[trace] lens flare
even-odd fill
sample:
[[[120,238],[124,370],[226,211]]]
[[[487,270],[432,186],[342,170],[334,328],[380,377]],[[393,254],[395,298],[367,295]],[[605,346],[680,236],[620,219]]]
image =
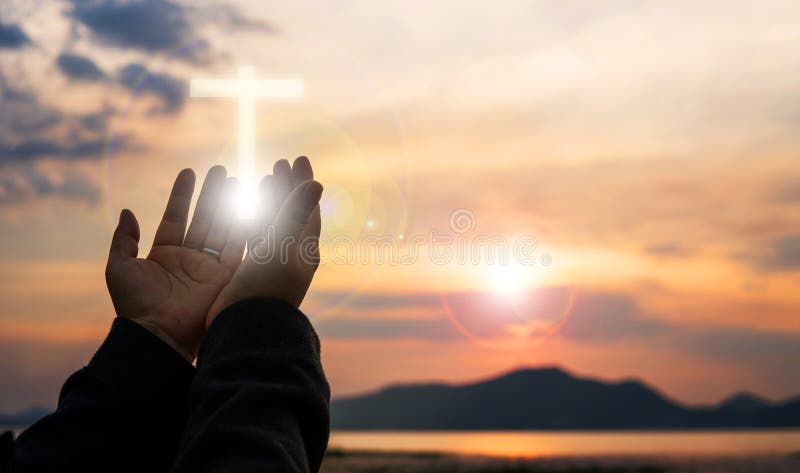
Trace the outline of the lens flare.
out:
[[[328,57],[338,65],[345,65],[355,72],[344,84],[320,75],[318,56],[307,56],[289,40],[281,45],[281,55],[277,57],[268,49],[249,50],[235,59],[252,64],[267,75],[289,73],[302,74],[305,78],[305,99],[283,106],[271,100],[262,107],[256,107],[255,130],[257,148],[254,173],[257,183],[260,176],[271,172],[272,164],[279,159],[291,159],[301,154],[309,156],[313,161],[315,176],[325,187],[321,204],[323,222],[321,244],[341,235],[357,240],[365,234],[409,234],[407,227],[407,197],[409,193],[409,164],[406,157],[406,138],[402,123],[392,109],[371,116],[369,127],[354,127],[350,116],[342,116],[328,101],[331,91],[336,91],[338,99],[358,104],[364,91],[380,87],[350,51],[339,49],[326,38],[319,38],[319,45],[329,51]],[[128,158],[131,152],[119,153],[116,145],[129,135],[134,136],[143,129],[155,127],[160,134],[159,121],[169,117],[179,126],[162,141],[164,155],[176,160],[163,167],[193,167],[201,176],[208,165],[222,164],[241,182],[249,177],[237,166],[238,146],[236,104],[229,100],[215,100],[213,105],[199,105],[197,99],[187,102],[185,111],[173,117],[137,113],[141,105],[153,99],[147,88],[158,74],[170,74],[170,65],[179,64],[207,46],[203,40],[198,39],[182,45],[151,61],[124,106],[113,117],[108,132],[104,157],[106,180],[105,190],[109,229],[113,228],[120,208],[138,179],[151,179],[129,171],[141,161]],[[334,316],[350,305],[371,286],[382,269],[378,266],[366,268],[355,268],[340,298],[331,299],[314,314],[315,318]],[[244,184],[234,204],[237,215],[251,215],[258,210],[253,207],[252,185]],[[373,218],[374,228],[367,229],[367,220]],[[151,203],[155,209],[157,200],[154,195]]]
[[[491,266],[487,271],[488,281],[490,290],[500,296],[511,297],[525,290],[527,281],[527,274],[524,268],[518,265],[511,264]]]
[[[577,298],[577,292],[574,288],[557,287],[525,290],[516,293],[515,297],[498,298],[496,293],[481,292],[441,294],[440,299],[443,311],[455,328],[466,338],[475,344],[484,348],[506,351],[524,350],[540,344],[558,332],[568,320],[575,306]]]

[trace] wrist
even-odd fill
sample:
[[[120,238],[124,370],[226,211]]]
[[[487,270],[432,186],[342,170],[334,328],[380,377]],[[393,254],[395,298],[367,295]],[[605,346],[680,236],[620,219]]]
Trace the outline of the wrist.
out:
[[[133,319],[129,319],[147,330],[175,351],[190,363],[194,362],[195,355],[193,350],[183,346],[179,343],[156,323],[145,317],[141,317]]]
[[[300,306],[288,298],[262,290],[260,291],[241,291],[231,290],[227,291],[223,290],[214,302],[208,313],[206,320],[206,331],[218,316],[226,309],[232,305],[245,300],[267,298],[279,300],[295,308]]]
[[[213,303],[207,315],[205,325],[207,331],[213,322],[220,313],[229,306],[242,299],[233,294],[223,290]]]

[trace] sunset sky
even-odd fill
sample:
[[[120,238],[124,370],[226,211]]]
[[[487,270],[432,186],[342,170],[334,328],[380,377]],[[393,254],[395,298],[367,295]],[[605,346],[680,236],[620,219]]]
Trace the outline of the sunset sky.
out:
[[[232,99],[198,99],[187,96],[190,78],[234,78],[238,65],[253,65],[259,78],[302,78],[306,91],[302,100],[259,100],[256,116],[258,171],[267,173],[276,159],[308,155],[323,186],[323,244],[388,237],[404,252],[414,237],[437,232],[469,243],[480,237],[512,243],[535,236],[537,264],[499,267],[485,261],[436,264],[425,245],[414,262],[324,261],[303,307],[323,338],[323,360],[335,398],[398,382],[476,380],[521,366],[558,365],[576,374],[611,380],[639,377],[673,399],[692,404],[713,403],[744,389],[778,401],[800,393],[800,31],[800,3],[791,0],[670,2],[614,0],[378,2],[222,1],[4,0],[0,5],[0,412],[54,404],[66,376],[87,362],[115,316],[102,278],[108,246],[120,209],[132,208],[143,228],[140,255],[146,254],[175,173],[187,166],[201,174],[218,162],[236,174],[236,102]],[[467,232],[454,231],[455,216],[467,217]]]

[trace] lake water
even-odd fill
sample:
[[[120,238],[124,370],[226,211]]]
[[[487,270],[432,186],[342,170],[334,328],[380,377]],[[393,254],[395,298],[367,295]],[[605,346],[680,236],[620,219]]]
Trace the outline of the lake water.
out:
[[[431,452],[504,457],[582,457],[605,456],[671,456],[675,457],[696,456],[726,456],[790,455],[800,457],[800,430],[757,430],[753,431],[590,431],[541,431],[529,432],[509,431],[505,432],[493,431],[428,432],[422,431],[332,431],[329,444],[331,449],[366,451],[416,452]],[[0,430],[15,430],[16,435],[21,431],[17,428],[0,426]]]
[[[464,432],[332,431],[330,447],[348,450],[415,452],[436,452],[507,457],[618,456],[739,456],[800,454],[800,430],[760,430],[756,431],[680,431],[572,432]]]

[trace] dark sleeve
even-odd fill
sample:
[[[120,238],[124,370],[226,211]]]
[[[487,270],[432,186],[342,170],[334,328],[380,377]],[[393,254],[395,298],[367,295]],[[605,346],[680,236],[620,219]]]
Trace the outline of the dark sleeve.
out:
[[[31,426],[20,435],[14,444],[15,473],[31,472],[159,472],[169,471],[186,417],[186,398],[195,368],[170,347],[139,325],[126,319],[116,318],[113,323],[109,335],[87,366],[73,374],[62,387],[57,410]]]
[[[198,359],[197,370],[189,395],[189,417],[173,471],[189,473],[216,472],[318,472],[324,455],[329,435],[329,388],[321,366],[319,341],[310,323],[303,313],[278,300],[262,298],[243,301],[230,306],[219,315],[208,331]]]

